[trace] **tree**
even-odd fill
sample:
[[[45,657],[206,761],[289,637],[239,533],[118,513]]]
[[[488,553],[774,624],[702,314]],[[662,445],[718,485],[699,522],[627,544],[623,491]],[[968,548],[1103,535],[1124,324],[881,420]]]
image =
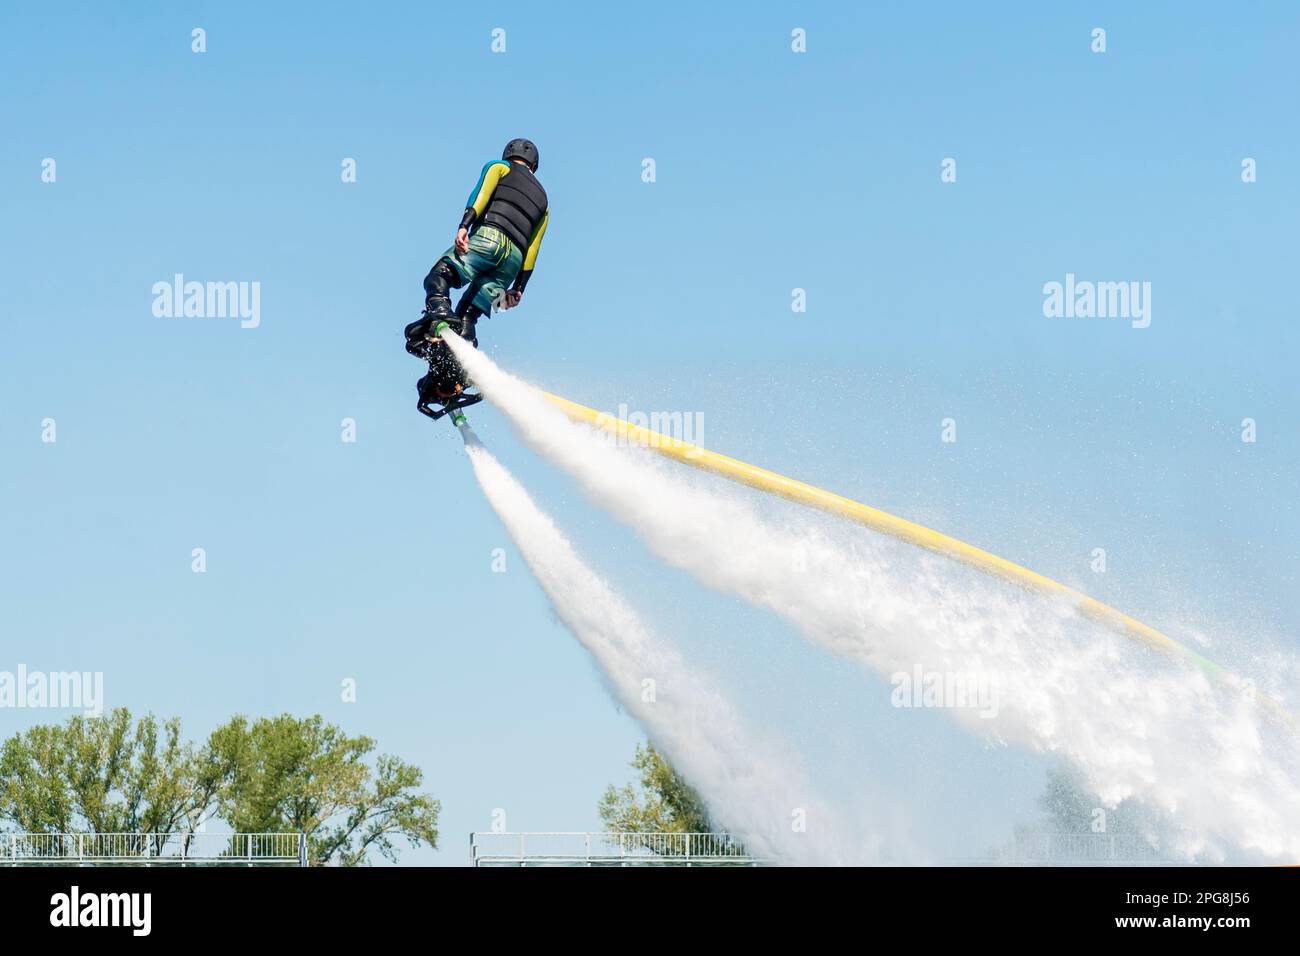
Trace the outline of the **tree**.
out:
[[[1113,808],[1105,810],[1077,773],[1058,768],[1049,771],[1046,788],[1038,799],[1038,805],[1044,815],[1043,828],[1048,832],[1063,834],[1082,834],[1092,832],[1119,834],[1141,833],[1149,822],[1139,806],[1130,800],[1123,801]]]
[[[133,722],[130,713],[121,707],[100,718],[73,717],[63,726],[37,726],[0,744],[0,819],[18,831],[41,833],[144,833],[132,850],[143,851],[151,842],[159,852],[167,834],[192,831],[214,813],[238,832],[306,832],[311,863],[363,864],[372,850],[395,860],[394,837],[437,847],[438,800],[417,791],[422,782],[422,771],[388,754],[367,762],[376,742],[366,737],[350,737],[318,716],[300,720],[287,715],[252,722],[238,716],[214,732],[202,749],[182,741],[178,718],[160,724],[152,714]]]
[[[347,737],[337,726],[325,724],[319,715],[301,720],[285,715],[249,723],[239,716],[213,733],[205,758],[222,769],[227,781],[220,794],[220,814],[239,832],[268,832],[283,830],[307,833],[309,858],[314,865],[334,861],[347,866],[362,864],[371,848],[390,861],[396,859],[393,837],[405,837],[412,847],[423,841],[436,849],[439,802],[426,794],[412,792],[422,783],[422,771],[390,755],[379,755],[372,770],[365,760],[376,744],[370,737]]]
[[[609,786],[598,803],[598,814],[609,832],[631,834],[662,834],[713,833],[715,829],[706,805],[698,793],[650,743],[639,746],[630,765],[639,772],[639,788]],[[641,840],[641,845],[657,854],[682,855],[691,851],[689,840],[648,839]],[[708,842],[709,853],[746,854],[743,846],[725,836]]]
[[[181,743],[178,719],[161,724],[150,714],[133,723],[128,711],[120,708],[101,718],[72,717],[65,726],[38,726],[6,740],[0,748],[0,820],[8,820],[19,830],[34,832],[164,833],[194,827],[215,797],[219,781],[203,773],[194,760],[191,745]]]
[[[991,856],[1020,860],[1071,862],[1119,859],[1158,860],[1160,850],[1149,838],[1155,821],[1150,812],[1132,800],[1124,800],[1112,808],[1104,808],[1079,772],[1063,767],[1049,769],[1045,788],[1037,802],[1042,816],[1034,822],[1017,824],[1013,829],[1013,838],[1007,845],[989,850]]]

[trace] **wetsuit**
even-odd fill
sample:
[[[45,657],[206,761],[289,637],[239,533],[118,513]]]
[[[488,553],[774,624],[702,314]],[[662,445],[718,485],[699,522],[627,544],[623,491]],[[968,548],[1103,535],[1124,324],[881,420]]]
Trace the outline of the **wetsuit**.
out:
[[[464,337],[476,343],[475,324],[478,317],[490,313],[495,304],[499,309],[508,288],[522,294],[529,280],[548,224],[548,199],[540,182],[526,164],[497,160],[485,164],[467,202],[459,227],[469,230],[468,251],[461,255],[453,245],[441,256],[425,278],[426,315],[407,329],[408,350],[414,349],[434,322],[452,316],[449,289],[469,285],[453,315],[461,321],[452,323]]]

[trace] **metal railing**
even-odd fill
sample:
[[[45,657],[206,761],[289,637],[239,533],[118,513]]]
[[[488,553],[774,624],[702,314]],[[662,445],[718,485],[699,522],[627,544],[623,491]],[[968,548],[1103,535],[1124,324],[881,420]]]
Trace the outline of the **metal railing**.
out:
[[[1087,832],[1083,833],[1019,833],[1009,844],[996,848],[988,856],[965,862],[1010,866],[1097,865],[1115,866],[1134,865],[1169,865],[1178,862],[1137,833],[1108,834]]]
[[[697,866],[705,865],[754,866],[763,862],[752,857],[738,841],[724,833],[632,833],[540,832],[529,833],[473,832],[470,836],[472,864],[476,866]]]
[[[173,833],[0,833],[0,866],[56,865],[115,866],[133,865],[155,866],[223,865],[261,866],[307,866],[305,833],[207,833],[177,832]]]
[[[759,866],[773,861],[752,857],[736,838],[720,833],[484,832],[470,833],[472,865],[481,867],[518,866]],[[1111,834],[1089,833],[1020,833],[1008,843],[978,856],[945,859],[945,865],[988,866],[1122,866],[1131,865],[1168,866],[1180,863],[1136,833]]]

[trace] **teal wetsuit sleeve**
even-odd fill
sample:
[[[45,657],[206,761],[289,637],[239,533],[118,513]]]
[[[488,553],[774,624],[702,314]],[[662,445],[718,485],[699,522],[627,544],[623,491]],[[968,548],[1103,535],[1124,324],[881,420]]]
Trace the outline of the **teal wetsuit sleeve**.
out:
[[[485,164],[477,181],[467,200],[465,212],[462,218],[461,228],[469,228],[484,213],[500,178],[509,172],[509,163],[502,160],[494,160]]]

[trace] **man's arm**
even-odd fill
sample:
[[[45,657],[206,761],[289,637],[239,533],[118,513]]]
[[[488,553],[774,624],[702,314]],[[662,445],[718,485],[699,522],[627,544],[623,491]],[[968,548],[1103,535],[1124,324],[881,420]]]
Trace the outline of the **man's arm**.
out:
[[[512,290],[508,294],[507,299],[509,306],[516,305],[522,295],[533,270],[549,220],[549,209],[535,230],[528,247],[523,265],[514,282]]]
[[[464,254],[468,248],[468,231],[486,209],[498,182],[509,170],[509,163],[502,160],[492,160],[484,166],[477,182],[468,199],[456,237],[455,246],[459,253]]]

